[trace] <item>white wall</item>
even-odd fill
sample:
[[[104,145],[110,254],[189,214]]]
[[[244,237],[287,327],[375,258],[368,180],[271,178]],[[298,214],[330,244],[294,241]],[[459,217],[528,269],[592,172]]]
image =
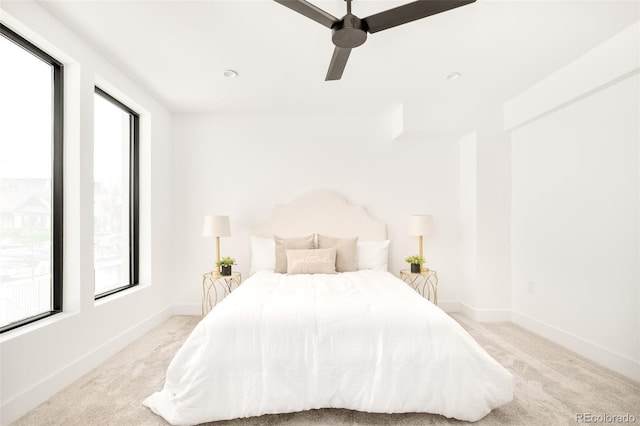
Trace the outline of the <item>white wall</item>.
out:
[[[476,133],[478,137],[477,158],[477,220],[478,232],[477,241],[478,271],[477,275],[478,287],[477,302],[475,306],[477,320],[508,320],[511,306],[510,247],[510,172],[509,143],[501,127],[502,114],[493,110],[479,126]]]
[[[459,142],[459,174],[460,222],[461,266],[463,280],[460,286],[459,295],[460,303],[473,308],[477,303],[477,286],[476,282],[477,270],[477,168],[477,136],[475,132],[461,138]]]
[[[509,144],[502,127],[502,113],[487,107],[478,123],[476,131],[459,139],[460,180],[459,184],[461,245],[460,250],[463,265],[464,277],[459,298],[461,311],[466,315],[478,321],[506,321],[510,320],[511,298],[510,257],[510,169]]]
[[[429,267],[438,271],[440,279],[440,301],[457,300],[457,287],[460,280],[458,245],[458,146],[450,141],[432,141],[428,140],[392,142],[392,115],[381,114],[319,115],[315,114],[269,115],[189,115],[174,117],[174,162],[175,182],[174,189],[176,258],[173,277],[177,284],[175,299],[188,312],[199,311],[202,273],[213,269],[214,241],[200,237],[204,214],[227,214],[231,216],[232,237],[221,239],[221,253],[237,258],[237,269],[247,276],[250,264],[249,242],[252,225],[266,218],[274,204],[288,202],[300,193],[313,189],[336,190],[352,203],[365,205],[373,216],[386,223],[391,243],[389,265],[392,272],[408,267],[403,258],[418,251],[418,238],[407,237],[407,225],[410,214],[429,213],[434,215],[435,236],[425,240],[425,254]]]
[[[516,106],[507,117],[519,116],[519,120],[507,120],[508,125],[520,125],[511,131],[512,173],[512,258],[513,320],[635,379],[640,380],[639,262],[639,202],[640,80],[638,76],[638,23],[533,88],[510,106]],[[602,56],[612,52],[612,56],[626,54],[626,60],[601,62]],[[524,113],[523,105],[533,106]]]
[[[2,334],[0,341],[1,424],[7,424],[44,401],[171,314],[169,280],[172,245],[169,230],[171,223],[171,198],[167,190],[171,185],[171,116],[167,111],[129,79],[33,2],[29,1],[3,1],[1,18],[3,23],[33,42],[64,63],[65,69],[64,227],[64,312],[33,324]],[[93,132],[93,90],[96,83],[141,113],[140,216],[140,287],[103,299],[97,303],[93,299]]]

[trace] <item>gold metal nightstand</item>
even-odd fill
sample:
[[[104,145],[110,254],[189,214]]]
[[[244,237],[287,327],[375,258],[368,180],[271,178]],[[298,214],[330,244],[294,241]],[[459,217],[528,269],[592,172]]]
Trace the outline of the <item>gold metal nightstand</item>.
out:
[[[211,310],[214,306],[231,292],[234,287],[238,287],[242,281],[241,273],[235,272],[228,276],[223,276],[217,271],[213,271],[203,275],[203,280],[202,287],[203,291],[202,306],[202,314],[203,316]],[[218,290],[220,287],[220,293]]]
[[[436,271],[432,270],[425,270],[419,273],[413,273],[409,270],[405,269],[400,271],[400,278],[415,290],[422,296],[430,300],[433,294],[433,302],[436,306],[438,302],[437,290],[438,292],[438,277]]]

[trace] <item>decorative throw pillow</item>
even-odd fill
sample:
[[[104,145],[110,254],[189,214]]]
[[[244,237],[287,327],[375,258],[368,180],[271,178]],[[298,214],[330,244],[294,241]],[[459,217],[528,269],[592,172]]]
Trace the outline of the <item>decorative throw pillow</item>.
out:
[[[286,249],[315,249],[315,234],[303,237],[291,238],[282,238],[274,235],[275,247],[275,273],[287,273],[287,264]]]
[[[379,270],[388,271],[388,254],[389,240],[383,240],[381,241],[361,241],[357,243],[358,251],[358,270]]]
[[[358,241],[358,237],[350,238],[336,238],[318,234],[318,247],[321,249],[335,247],[337,251],[336,260],[336,272],[349,272],[358,270],[358,252],[357,247]]]
[[[287,274],[334,274],[336,271],[335,267],[336,261],[336,247],[325,249],[286,249],[287,263]]]

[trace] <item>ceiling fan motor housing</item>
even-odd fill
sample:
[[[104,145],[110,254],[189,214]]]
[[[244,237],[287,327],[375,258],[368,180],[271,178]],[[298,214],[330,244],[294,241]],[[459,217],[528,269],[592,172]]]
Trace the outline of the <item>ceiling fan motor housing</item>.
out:
[[[343,48],[354,48],[363,44],[367,38],[367,27],[366,22],[351,14],[347,14],[332,27],[332,42],[337,46]]]

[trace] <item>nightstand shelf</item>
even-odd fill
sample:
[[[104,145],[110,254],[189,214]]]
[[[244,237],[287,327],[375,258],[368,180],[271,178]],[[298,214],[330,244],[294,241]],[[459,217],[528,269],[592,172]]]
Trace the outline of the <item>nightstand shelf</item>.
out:
[[[404,281],[422,296],[431,301],[437,306],[438,301],[438,277],[436,271],[432,270],[427,270],[417,273],[413,273],[409,270],[400,270],[400,278]],[[433,294],[433,300],[431,299]]]
[[[218,271],[213,271],[203,275],[203,279],[202,288],[203,292],[202,303],[202,314],[203,316],[211,310],[218,303],[225,297],[230,294],[233,289],[238,287],[242,283],[242,278],[240,273],[235,272],[230,275],[226,276],[221,275]]]

